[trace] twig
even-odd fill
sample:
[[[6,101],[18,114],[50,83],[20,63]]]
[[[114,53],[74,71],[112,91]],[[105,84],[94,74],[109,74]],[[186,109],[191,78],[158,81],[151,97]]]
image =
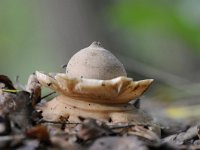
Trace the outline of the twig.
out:
[[[41,123],[46,123],[59,124],[63,125],[64,124],[73,124],[77,125],[78,124],[82,124],[80,123],[76,123],[66,122],[52,121],[42,120],[38,122]]]
[[[106,125],[110,128],[108,129],[113,129],[128,128],[136,125],[147,126],[148,126],[148,124],[128,124],[124,125]],[[66,122],[52,121],[44,120],[40,120],[39,123],[45,123],[60,124],[73,124],[77,125],[78,124],[83,124],[81,123],[76,122],[78,123],[75,122]]]
[[[0,89],[2,92],[15,93],[20,92],[20,90],[16,90],[4,89]]]
[[[126,125],[113,125],[109,126],[110,129],[114,129],[127,128],[138,125],[139,127],[139,125],[144,126],[148,126],[148,124],[143,125],[145,124],[128,124]]]
[[[52,92],[48,94],[42,97],[41,96],[41,100],[46,98],[52,95],[53,94],[57,93],[56,92]]]

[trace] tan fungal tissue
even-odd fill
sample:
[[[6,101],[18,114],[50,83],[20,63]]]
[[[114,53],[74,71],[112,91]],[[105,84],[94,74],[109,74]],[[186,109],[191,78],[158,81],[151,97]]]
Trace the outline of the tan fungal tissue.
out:
[[[152,118],[128,102],[136,99],[142,95],[148,88],[153,81],[153,79],[149,79],[137,81],[135,81],[131,78],[128,77],[123,65],[112,53],[100,46],[99,42],[93,42],[90,46],[77,52],[74,56],[70,59],[66,68],[66,73],[58,73],[54,76],[37,71],[36,70],[36,75],[38,80],[40,84],[53,90],[57,92],[58,96],[54,98],[50,101],[36,108],[42,111],[43,118],[46,120],[58,121],[64,118],[70,122],[81,122],[81,118],[92,118],[100,120],[109,123],[129,123],[148,124],[152,122]]]

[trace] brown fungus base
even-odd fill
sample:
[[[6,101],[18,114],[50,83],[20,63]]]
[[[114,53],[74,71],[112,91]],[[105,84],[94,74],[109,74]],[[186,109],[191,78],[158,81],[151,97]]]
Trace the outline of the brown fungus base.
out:
[[[126,122],[133,121],[142,122],[151,121],[150,117],[149,117],[145,115],[141,112],[142,116],[138,114],[139,110],[134,107],[133,105],[129,104],[111,104],[113,105],[100,104],[89,102],[82,101],[75,99],[62,95],[56,97],[52,100],[43,105],[43,106],[39,107],[43,112],[42,114],[45,119],[55,121],[61,121],[59,120],[61,116],[66,118],[71,122],[75,122],[79,121],[79,116],[83,118],[91,118],[98,119],[105,122],[112,120],[112,122]],[[141,117],[136,117],[139,116]]]
[[[138,124],[150,126],[153,128],[151,129],[155,131],[159,134],[158,126],[154,123],[153,122],[152,118],[145,113],[143,111],[139,110],[129,103],[127,104],[114,104],[110,105],[106,104],[100,104],[89,102],[82,101],[69,97],[62,95],[56,97],[52,100],[46,103],[41,106],[38,106],[37,109],[42,111],[42,115],[44,120],[55,121],[63,121],[63,119],[72,123],[81,123],[83,118],[92,118],[108,123],[116,124],[119,123]]]

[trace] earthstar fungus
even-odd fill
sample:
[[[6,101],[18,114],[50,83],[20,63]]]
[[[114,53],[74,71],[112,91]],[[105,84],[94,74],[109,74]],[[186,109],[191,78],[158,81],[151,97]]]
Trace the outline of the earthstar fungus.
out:
[[[92,118],[100,120],[109,123],[125,123],[148,124],[152,124],[152,118],[150,117],[142,111],[136,108],[132,104],[128,103],[132,100],[136,99],[144,93],[148,88],[153,81],[153,79],[149,79],[138,81],[133,81],[133,79],[128,77],[123,65],[114,55],[102,47],[100,45],[98,42],[93,42],[90,46],[77,52],[69,61],[66,69],[66,73],[58,73],[54,76],[36,71],[37,78],[41,85],[45,86],[57,92],[58,96],[41,106],[38,106],[38,109],[42,111],[43,118],[46,120],[57,121],[64,118],[70,122],[81,122],[81,118]]]

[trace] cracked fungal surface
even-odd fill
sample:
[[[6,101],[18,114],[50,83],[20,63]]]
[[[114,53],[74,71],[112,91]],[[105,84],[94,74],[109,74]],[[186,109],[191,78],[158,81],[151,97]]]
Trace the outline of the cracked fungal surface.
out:
[[[152,118],[142,111],[138,109],[133,105],[128,102],[136,99],[142,95],[148,88],[153,81],[153,79],[149,79],[137,81],[135,81],[131,78],[128,78],[125,70],[123,65],[113,54],[102,47],[97,42],[93,42],[90,46],[77,52],[69,61],[66,69],[66,73],[58,73],[54,76],[37,71],[36,72],[37,78],[41,85],[45,86],[57,92],[59,95],[50,101],[42,105],[38,106],[38,110],[42,110],[44,119],[54,121],[58,121],[64,118],[70,122],[81,122],[82,118],[92,118],[103,121],[107,123],[132,123],[139,124],[150,125],[156,128],[158,127],[153,122]]]

